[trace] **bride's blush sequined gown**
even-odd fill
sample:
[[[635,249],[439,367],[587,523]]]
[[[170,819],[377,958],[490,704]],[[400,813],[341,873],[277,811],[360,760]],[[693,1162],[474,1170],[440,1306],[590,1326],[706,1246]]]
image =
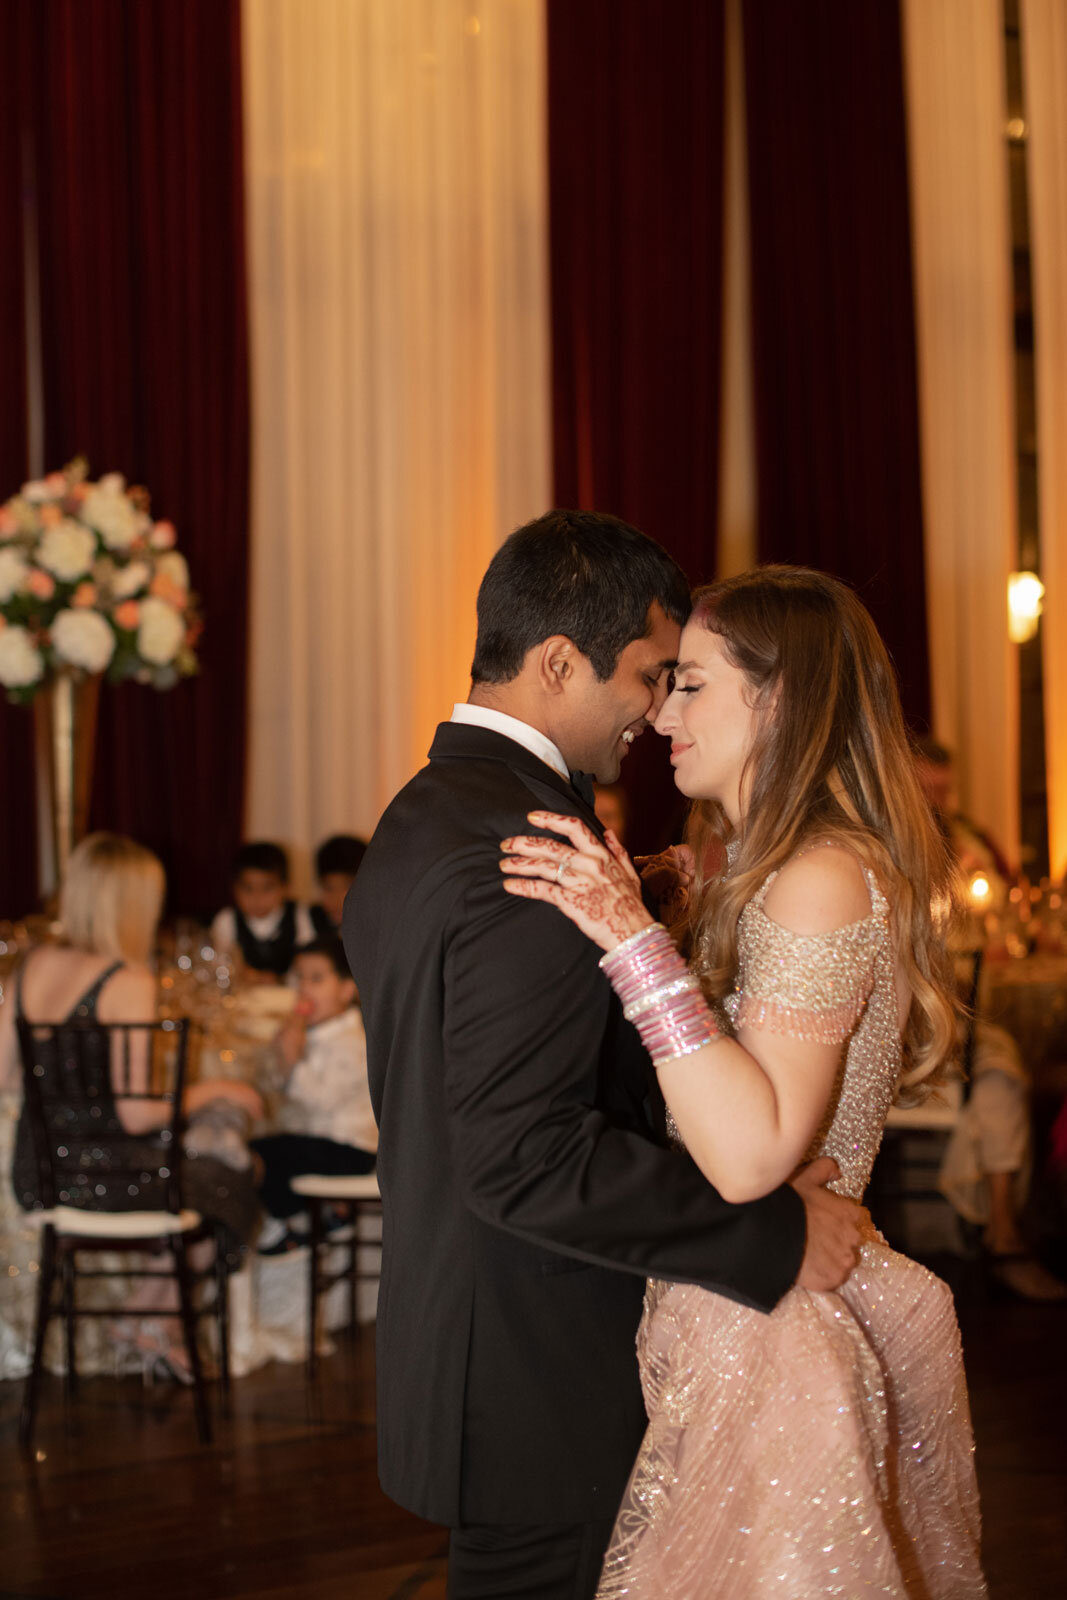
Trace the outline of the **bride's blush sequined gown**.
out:
[[[668,1600],[897,1596],[912,1600],[969,1600],[987,1594],[979,1563],[979,1513],[970,1419],[957,1323],[949,1289],[926,1269],[889,1249],[872,1229],[857,1268],[836,1294],[792,1289],[769,1317],[696,1287],[651,1281],[637,1341],[649,1424],[612,1536],[597,1596]],[[746,907],[739,922],[739,982],[724,1004],[732,1027],[766,1027],[808,1039],[848,1043],[836,1089],[812,1153],[833,1155],[842,1171],[837,1190],[859,1198],[868,1180],[900,1070],[895,968],[886,901],[869,872],[872,912],[866,919],[825,935],[797,936],[774,923],[762,908],[771,877]]]

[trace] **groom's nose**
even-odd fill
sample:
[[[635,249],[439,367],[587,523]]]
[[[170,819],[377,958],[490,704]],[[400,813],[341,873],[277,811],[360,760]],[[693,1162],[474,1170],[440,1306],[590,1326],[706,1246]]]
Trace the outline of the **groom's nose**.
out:
[[[668,675],[664,672],[657,679],[652,690],[652,704],[646,716],[646,720],[649,724],[654,725],[663,709],[668,696]]]

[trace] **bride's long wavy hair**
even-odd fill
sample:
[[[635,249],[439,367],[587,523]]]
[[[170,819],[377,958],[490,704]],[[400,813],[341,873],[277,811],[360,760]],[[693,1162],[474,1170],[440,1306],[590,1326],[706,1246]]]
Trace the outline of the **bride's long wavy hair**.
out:
[[[738,831],[738,849],[728,875],[704,873],[713,842],[730,843],[732,828],[719,802],[698,801],[690,821],[697,864],[689,930],[700,979],[712,999],[730,992],[736,973],[738,916],[764,880],[805,843],[817,838],[841,839],[872,868],[889,902],[897,957],[913,998],[904,1036],[904,1068],[897,1093],[911,1104],[924,1096],[955,1049],[958,1010],[944,935],[959,902],[956,869],[918,785],[892,663],[870,616],[852,590],[828,575],[795,566],[765,566],[696,591],[691,621],[722,637],[728,658],[746,674],[754,708],[762,714],[741,784],[746,806]]]

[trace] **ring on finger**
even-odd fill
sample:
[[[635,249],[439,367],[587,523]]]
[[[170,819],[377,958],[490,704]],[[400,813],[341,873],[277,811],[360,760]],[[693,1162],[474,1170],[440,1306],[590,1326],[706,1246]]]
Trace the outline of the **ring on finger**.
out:
[[[568,857],[564,857],[560,862],[556,872],[555,879],[556,884],[561,884],[564,876],[569,867],[570,863]]]

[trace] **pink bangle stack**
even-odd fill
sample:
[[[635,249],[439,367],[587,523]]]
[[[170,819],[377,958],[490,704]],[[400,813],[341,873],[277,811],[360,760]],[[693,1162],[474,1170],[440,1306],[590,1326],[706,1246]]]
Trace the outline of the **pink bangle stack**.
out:
[[[675,947],[666,929],[654,922],[604,956],[600,964],[623,1004],[625,1018],[634,1024],[656,1067],[692,1053],[721,1036],[697,980]]]

